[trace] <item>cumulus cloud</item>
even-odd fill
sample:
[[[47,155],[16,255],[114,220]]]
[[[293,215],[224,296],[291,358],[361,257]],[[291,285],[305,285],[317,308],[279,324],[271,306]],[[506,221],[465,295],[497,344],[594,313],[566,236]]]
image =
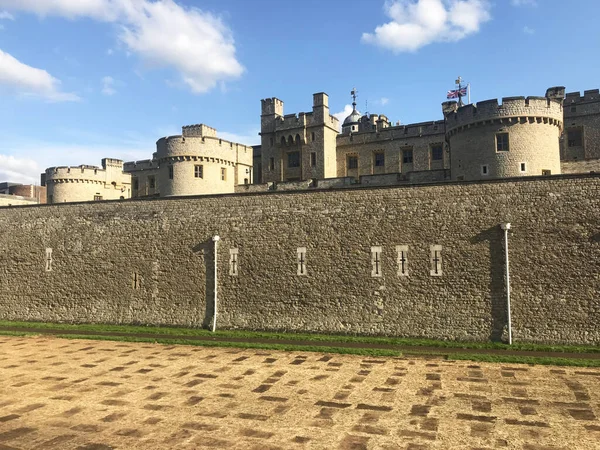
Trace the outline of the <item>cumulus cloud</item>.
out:
[[[61,82],[46,71],[42,69],[32,67],[21,62],[9,54],[0,50],[0,84],[15,92],[29,96],[38,96],[51,101],[61,102],[66,101],[78,101],[79,97],[76,94],[61,92],[60,87]]]
[[[387,105],[389,102],[389,98],[383,97],[380,100],[380,104],[383,106]]]
[[[28,184],[39,184],[40,180],[39,175],[42,171],[36,161],[28,158],[16,158],[12,156],[0,154],[0,180]]]
[[[14,22],[14,16],[6,11],[0,11],[0,20],[13,20]]]
[[[244,71],[244,67],[236,60],[234,40],[231,31],[219,17],[194,7],[185,7],[171,0],[0,0],[0,7],[34,13],[40,16],[54,15],[70,19],[87,18],[119,25],[118,38],[128,51],[138,55],[145,64],[151,67],[166,67],[174,69],[179,73],[181,83],[185,84],[192,92],[203,93],[212,89],[219,83],[240,77]]]
[[[346,117],[347,117],[352,113],[353,109],[352,105],[347,104],[342,111],[332,114],[332,115],[338,119],[340,124],[339,129],[341,132],[341,126]]]
[[[377,27],[373,33],[363,33],[361,40],[365,43],[376,45],[394,52],[416,51],[422,47],[437,42],[452,42],[460,40],[479,31],[480,25],[491,19],[490,6],[487,0],[388,0],[384,5],[384,11],[391,21]]]
[[[114,87],[115,81],[112,77],[108,76],[106,76],[102,78],[102,93],[107,96],[111,96],[115,94],[116,92],[115,88]]]

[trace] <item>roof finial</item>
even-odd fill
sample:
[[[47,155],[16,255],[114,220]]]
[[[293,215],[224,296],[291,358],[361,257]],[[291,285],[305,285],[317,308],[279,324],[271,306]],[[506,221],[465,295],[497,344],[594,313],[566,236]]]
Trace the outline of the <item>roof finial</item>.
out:
[[[351,96],[353,97],[353,101],[352,106],[353,104],[353,110],[356,110],[356,100],[358,92],[356,88],[353,88],[352,92],[351,90]]]

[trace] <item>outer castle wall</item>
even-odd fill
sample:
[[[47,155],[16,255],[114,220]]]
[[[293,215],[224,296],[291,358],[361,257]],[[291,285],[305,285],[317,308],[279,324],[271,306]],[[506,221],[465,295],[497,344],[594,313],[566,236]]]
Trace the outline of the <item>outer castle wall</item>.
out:
[[[218,266],[219,312],[217,328],[229,328],[376,334],[485,341],[500,338],[506,324],[502,222],[511,222],[510,253],[513,334],[515,341],[600,344],[600,279],[597,272],[600,265],[600,175],[565,175],[539,178],[517,178],[483,182],[453,182],[418,186],[216,196],[2,208],[0,212],[0,229],[12,229],[0,235],[0,319],[9,320],[163,324],[193,326],[207,325],[212,317],[213,235],[220,235]],[[431,245],[441,245],[441,276],[432,276]],[[381,246],[381,277],[372,277],[371,246]],[[407,276],[399,276],[398,245],[408,245]],[[306,247],[306,276],[297,276],[297,247]],[[238,276],[230,274],[230,252],[238,248]],[[52,249],[49,264],[47,249]]]
[[[563,111],[561,101],[540,97],[513,97],[502,99],[500,106],[497,100],[489,100],[451,110],[445,110],[446,124],[446,134],[450,144],[451,173],[452,179],[476,180],[490,178],[542,175],[546,170],[553,174],[561,174],[559,140],[563,125]],[[509,151],[497,151],[498,134],[508,134]],[[446,108],[453,103],[449,102],[442,106]]]

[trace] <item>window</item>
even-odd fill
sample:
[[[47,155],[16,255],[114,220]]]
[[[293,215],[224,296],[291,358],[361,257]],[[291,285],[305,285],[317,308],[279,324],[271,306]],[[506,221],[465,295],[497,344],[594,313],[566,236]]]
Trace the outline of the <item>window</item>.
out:
[[[356,156],[348,156],[347,161],[347,165],[348,169],[358,169],[358,157]]]
[[[274,157],[271,157],[269,160],[269,170],[273,171],[275,167],[275,162]]]
[[[496,134],[496,148],[498,152],[503,151],[509,151],[509,137],[508,133],[500,133]]]
[[[236,248],[231,248],[230,251],[230,267],[229,274],[232,276],[237,276],[238,274],[238,258],[239,250]]]
[[[582,146],[582,131],[581,127],[576,129],[572,129],[568,130],[567,134],[568,136],[568,147],[575,147]]]
[[[287,154],[288,158],[288,167],[291,168],[295,168],[300,167],[300,152],[291,152]]]
[[[525,162],[521,162],[520,165],[520,171],[521,173],[525,173],[527,171],[526,168],[526,164]]]
[[[134,177],[132,180],[133,190],[138,190],[139,188],[139,181],[137,177]]]
[[[488,165],[482,165],[481,168],[481,175],[489,175],[489,169]]]
[[[572,106],[570,109],[570,112],[574,113],[574,112],[578,111],[577,110],[576,106]]]
[[[312,141],[315,141],[316,139],[315,132],[312,132],[312,136],[311,134]]]
[[[552,170],[544,169],[542,171],[542,176],[550,176],[552,174],[551,171]]]
[[[272,136],[270,139],[270,146],[273,146],[274,141]]]
[[[381,277],[382,275],[381,259],[382,247],[378,246],[372,246],[371,249],[371,260],[372,268],[371,277]]]
[[[306,247],[301,247],[297,248],[297,275],[307,275],[306,264]]]
[[[168,173],[169,179],[173,179],[173,175],[174,169],[173,171],[173,166],[168,166]]]
[[[397,256],[398,269],[397,276],[408,276],[408,245],[402,245],[400,246],[396,246]]]
[[[52,248],[46,248],[46,254],[45,263],[46,261],[45,271],[48,272],[52,271]]]
[[[431,258],[430,256],[431,265],[430,276],[442,276],[442,245],[430,245]]]
[[[148,184],[150,189],[154,189],[155,187],[155,177],[153,176],[149,176],[148,179]]]
[[[100,195],[94,195],[94,201],[102,201],[103,199],[104,198]]]
[[[403,156],[403,163],[405,164],[409,164],[413,163],[413,151],[412,149],[410,150],[405,150],[402,152]]]
[[[431,147],[431,160],[434,161],[438,161],[443,160],[443,146],[441,145],[435,145]]]
[[[226,181],[226,168],[221,168],[221,179],[222,181]]]
[[[248,178],[244,178],[244,183],[245,185],[249,184],[249,182]]]
[[[203,165],[195,165],[194,168],[194,174],[195,178],[203,178]]]
[[[317,157],[316,152],[311,152],[310,161],[312,167],[315,167],[317,163]]]
[[[140,273],[134,272],[133,271],[132,278],[132,287],[134,290],[138,290],[140,289],[141,281],[139,274]]]
[[[383,152],[379,152],[374,154],[374,163],[375,167],[384,167],[385,165],[385,157]]]

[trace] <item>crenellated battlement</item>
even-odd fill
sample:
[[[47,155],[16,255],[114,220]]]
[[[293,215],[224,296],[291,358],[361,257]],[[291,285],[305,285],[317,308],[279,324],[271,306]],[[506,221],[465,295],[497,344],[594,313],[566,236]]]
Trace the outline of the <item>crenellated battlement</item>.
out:
[[[569,105],[587,102],[600,102],[600,89],[596,89],[592,90],[585,90],[582,96],[580,92],[575,92],[567,93],[565,97],[565,105]]]
[[[274,115],[274,114],[278,115],[283,116],[283,111],[284,105],[283,101],[275,97],[271,98],[263,99],[261,101],[261,107],[262,115]]]
[[[337,139],[338,145],[353,145],[356,141],[367,143],[388,140],[410,139],[431,136],[440,135],[442,140],[445,132],[444,120],[437,121],[432,121],[386,127],[379,130],[371,130],[354,133],[348,135],[338,134]],[[381,121],[384,116],[379,116]]]
[[[182,137],[217,137],[217,130],[204,124],[193,124],[195,125],[182,126]]]
[[[444,102],[442,106],[446,121],[446,132],[457,128],[490,121],[508,119],[518,119],[522,118],[546,121],[551,121],[562,128],[563,114],[562,101],[544,97],[528,96],[530,97],[504,97],[501,104],[497,99],[487,100],[461,107],[452,107],[452,102]]]
[[[140,161],[133,161],[124,163],[123,170],[126,172],[138,171],[142,170],[157,169],[159,166],[158,162],[153,160],[142,160]]]

